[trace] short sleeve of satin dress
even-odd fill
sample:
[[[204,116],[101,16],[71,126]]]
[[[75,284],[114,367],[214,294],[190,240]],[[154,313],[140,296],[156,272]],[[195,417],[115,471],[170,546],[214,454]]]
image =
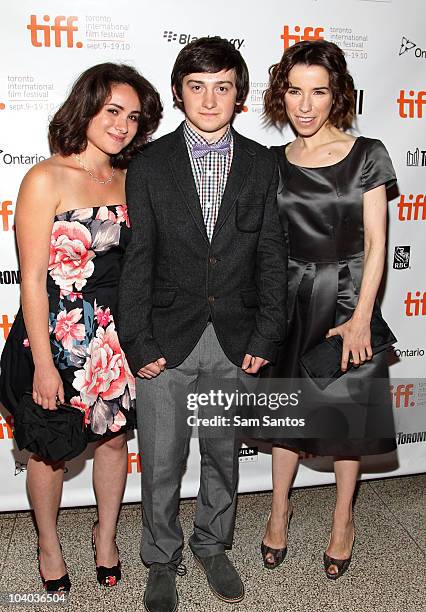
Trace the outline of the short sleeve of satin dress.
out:
[[[288,268],[288,336],[276,363],[265,370],[263,376],[274,378],[304,378],[314,405],[318,406],[315,417],[321,424],[338,422],[340,406],[353,404],[353,409],[359,417],[345,439],[327,437],[327,431],[323,437],[291,439],[284,437],[273,441],[313,454],[343,456],[385,453],[395,449],[395,438],[381,436],[383,423],[393,421],[388,382],[388,370],[386,352],[380,353],[357,369],[353,369],[322,391],[311,381],[299,360],[302,355],[324,339],[329,329],[345,322],[350,318],[357,304],[362,277],[364,256],[363,193],[381,185],[391,186],[397,179],[385,146],[378,140],[358,136],[347,156],[339,162],[331,166],[311,168],[294,165],[287,160],[284,147],[273,148],[278,156],[281,178],[278,194],[279,213],[286,237],[289,255]],[[356,387],[363,390],[363,397],[359,402],[352,391]],[[328,421],[324,417],[328,410]],[[383,381],[381,388],[377,381]]]
[[[362,189],[363,193],[373,189],[381,185],[385,185],[388,188],[395,184],[396,180],[395,172],[390,158],[386,148],[380,140],[368,139],[362,139],[369,141],[365,151],[365,156],[361,179],[362,181]]]

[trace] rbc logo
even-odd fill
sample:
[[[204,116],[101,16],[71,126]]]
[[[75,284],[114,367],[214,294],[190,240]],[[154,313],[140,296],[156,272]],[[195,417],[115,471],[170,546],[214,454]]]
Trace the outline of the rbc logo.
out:
[[[410,246],[396,246],[395,249],[394,254],[393,269],[408,269],[410,261]]]
[[[64,39],[68,48],[83,48],[82,42],[76,42],[74,46],[74,33],[78,31],[78,27],[73,23],[78,21],[78,17],[74,16],[69,17],[63,16],[58,16],[54,18],[54,24],[50,26],[50,15],[43,15],[44,25],[38,23],[36,15],[30,15],[30,22],[27,27],[31,34],[31,44],[35,47],[51,47],[51,32],[54,32],[54,47],[62,47]],[[40,41],[39,39],[39,33],[42,33]]]
[[[320,27],[304,27],[303,34],[300,34],[301,30],[301,26],[295,26],[294,29],[295,34],[290,34],[290,30],[288,25],[285,25],[281,38],[284,42],[284,50],[288,48],[293,44],[297,43],[301,41],[323,40],[325,38],[321,35],[324,33],[324,28]]]

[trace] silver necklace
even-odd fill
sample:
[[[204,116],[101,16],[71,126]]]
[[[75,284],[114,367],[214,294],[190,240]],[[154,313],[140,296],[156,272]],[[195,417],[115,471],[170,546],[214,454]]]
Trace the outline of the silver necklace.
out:
[[[103,180],[100,179],[92,173],[92,171],[88,168],[85,165],[78,154],[74,154],[74,155],[78,162],[81,168],[87,172],[94,181],[100,184],[109,184],[112,180],[114,176],[115,172],[115,168],[113,166],[111,174],[107,179]]]

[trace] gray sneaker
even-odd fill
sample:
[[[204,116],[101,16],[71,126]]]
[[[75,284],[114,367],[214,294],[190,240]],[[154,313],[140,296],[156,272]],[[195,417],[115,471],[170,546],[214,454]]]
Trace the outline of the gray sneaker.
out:
[[[236,603],[241,601],[244,597],[244,586],[237,571],[230,560],[224,552],[206,557],[199,557],[192,551],[196,560],[206,575],[209,586],[211,590],[219,599],[228,603]]]
[[[186,566],[173,563],[153,563],[149,569],[149,573],[148,580],[144,595],[144,605],[146,612],[175,612],[178,607],[178,594],[176,588],[176,574],[181,576],[186,574]]]

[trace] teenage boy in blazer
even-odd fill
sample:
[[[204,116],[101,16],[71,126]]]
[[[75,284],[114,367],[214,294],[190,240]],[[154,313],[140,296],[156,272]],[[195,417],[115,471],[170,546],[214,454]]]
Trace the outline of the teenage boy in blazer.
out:
[[[143,603],[149,612],[171,612],[177,608],[176,573],[181,573],[183,538],[178,516],[180,488],[191,436],[186,404],[178,399],[197,390],[201,374],[234,379],[255,375],[266,363],[274,361],[286,330],[286,252],[276,204],[278,173],[275,158],[265,147],[240,135],[230,126],[236,112],[240,112],[248,92],[249,77],[245,61],[231,43],[218,37],[203,38],[190,43],[177,56],[171,77],[175,105],[183,111],[185,119],[178,129],[147,146],[130,164],[126,181],[127,204],[133,235],[126,252],[120,291],[119,336],[131,368],[137,379],[138,439],[143,456],[142,496],[143,506],[142,560],[150,569]],[[212,438],[208,429],[200,428],[201,474],[194,529],[188,545],[204,571],[212,591],[224,602],[238,602],[244,597],[244,586],[225,550],[232,545],[238,482],[238,444],[233,427]]]

